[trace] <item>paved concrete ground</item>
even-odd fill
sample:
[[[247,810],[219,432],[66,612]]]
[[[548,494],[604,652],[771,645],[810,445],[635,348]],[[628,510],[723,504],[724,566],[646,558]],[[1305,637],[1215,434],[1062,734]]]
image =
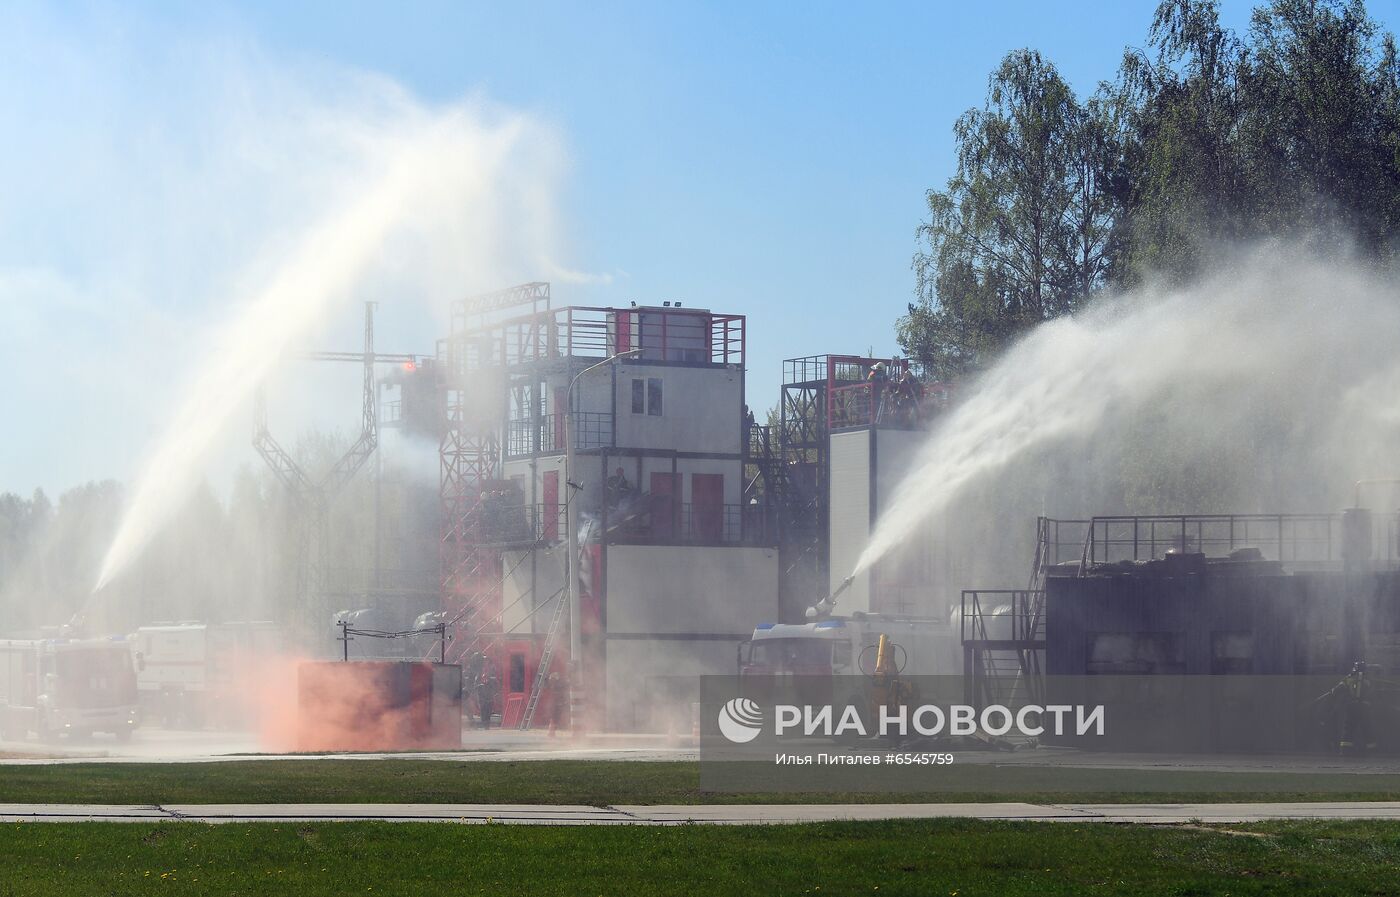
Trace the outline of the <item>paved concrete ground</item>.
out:
[[[695,760],[699,755],[691,739],[680,740],[662,735],[594,735],[577,741],[566,736],[552,737],[541,731],[520,732],[516,730],[465,730],[461,751],[372,753],[319,755],[267,752],[253,733],[151,729],[138,729],[129,743],[123,744],[101,734],[84,740],[63,739],[50,743],[31,741],[0,742],[0,766],[75,763],[184,763],[250,760],[348,759],[425,759],[463,762],[571,759],[610,760]]]
[[[1313,803],[1169,804],[1069,804],[1041,805],[1020,803],[952,804],[621,806],[603,808],[572,805],[312,804],[118,806],[114,805],[0,804],[0,822],[44,822],[119,821],[134,822],[183,821],[204,822],[351,821],[358,820],[569,825],[642,825],[807,823],[828,821],[949,818],[997,820],[1138,823],[1142,824],[1235,823],[1282,819],[1400,819],[1400,802],[1321,802]]]
[[[506,730],[465,730],[462,751],[338,754],[333,755],[262,753],[256,737],[248,733],[194,732],[154,728],[138,730],[129,745],[99,736],[86,741],[40,744],[36,742],[0,742],[0,766],[78,763],[152,763],[234,762],[253,759],[290,761],[323,759],[354,760],[407,759],[453,762],[508,762],[562,760],[631,761],[696,761],[699,754],[690,739],[677,739],[662,735],[594,735],[576,741],[566,736],[550,737],[545,732]],[[1010,752],[958,750],[958,765],[980,765],[1213,772],[1400,774],[1400,758],[1266,755],[1244,756],[1085,752],[1055,747]]]

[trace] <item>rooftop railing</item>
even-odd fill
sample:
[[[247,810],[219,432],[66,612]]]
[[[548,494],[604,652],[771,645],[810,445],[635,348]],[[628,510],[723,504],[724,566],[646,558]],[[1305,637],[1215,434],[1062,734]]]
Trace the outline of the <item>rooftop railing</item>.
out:
[[[1205,553],[1208,557],[1224,557],[1239,549],[1256,548],[1264,559],[1295,565],[1328,566],[1342,561],[1342,514],[1227,514],[1219,515],[1110,516],[1093,518],[1082,556],[1090,565],[1162,559],[1168,551]],[[1376,517],[1373,524],[1372,556],[1376,561],[1393,563],[1397,560],[1396,516]]]
[[[878,385],[869,381],[830,388],[827,395],[828,409],[827,419],[831,430],[876,427],[899,429],[920,429],[947,407],[947,392],[938,384],[903,387],[892,381],[885,381]]]
[[[680,308],[625,308],[572,306],[539,311],[476,328],[460,330],[439,344],[439,352],[451,373],[460,376],[471,370],[492,366],[512,366],[567,359],[603,359],[618,353],[641,348],[639,360],[697,364],[744,364],[746,351],[746,317],[739,315]]]

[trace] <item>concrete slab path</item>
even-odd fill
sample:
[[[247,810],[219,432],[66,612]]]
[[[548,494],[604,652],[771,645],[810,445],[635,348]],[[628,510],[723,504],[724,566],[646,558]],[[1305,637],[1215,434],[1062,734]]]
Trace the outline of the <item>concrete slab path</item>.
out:
[[[1400,802],[1235,803],[1231,804],[1039,804],[1008,803],[898,804],[711,805],[625,805],[605,807],[575,805],[333,804],[234,804],[125,805],[0,804],[0,822],[71,822],[88,821],[143,822],[188,821],[192,822],[389,821],[571,825],[643,825],[807,823],[852,820],[925,819],[945,818],[1014,821],[1068,821],[1170,825],[1194,823],[1226,824],[1281,819],[1400,819]]]

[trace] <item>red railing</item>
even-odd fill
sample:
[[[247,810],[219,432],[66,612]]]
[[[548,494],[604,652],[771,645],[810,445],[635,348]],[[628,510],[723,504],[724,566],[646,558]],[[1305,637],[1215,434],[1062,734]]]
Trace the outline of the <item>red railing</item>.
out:
[[[908,368],[908,361],[901,359],[882,359],[853,356],[828,355],[826,359],[827,373],[827,421],[830,429],[837,429],[868,426],[882,422],[884,400],[892,387]],[[885,379],[879,383],[879,396],[876,392],[876,382],[869,379],[876,363],[884,364]]]
[[[743,365],[746,352],[746,319],[743,315],[710,314],[710,350],[712,363],[732,364]]]

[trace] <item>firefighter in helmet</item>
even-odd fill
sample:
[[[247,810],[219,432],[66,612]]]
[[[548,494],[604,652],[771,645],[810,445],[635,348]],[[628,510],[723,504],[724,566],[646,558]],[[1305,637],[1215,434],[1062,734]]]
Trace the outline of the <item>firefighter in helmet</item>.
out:
[[[475,693],[477,701],[481,729],[489,729],[500,682],[494,665],[487,660],[482,665],[475,683]]]
[[[1372,683],[1367,679],[1368,664],[1357,661],[1344,679],[1318,700],[1326,701],[1332,713],[1331,717],[1336,733],[1336,746],[1340,754],[1363,754],[1375,748],[1375,743],[1372,739]]]
[[[872,367],[868,375],[867,380],[871,387],[870,392],[870,403],[871,423],[879,423],[885,395],[885,389],[889,379],[884,361],[877,361]]]
[[[616,509],[626,502],[630,497],[633,490],[632,484],[627,478],[623,467],[618,466],[612,476],[608,477],[605,483],[606,502],[609,508]]]

